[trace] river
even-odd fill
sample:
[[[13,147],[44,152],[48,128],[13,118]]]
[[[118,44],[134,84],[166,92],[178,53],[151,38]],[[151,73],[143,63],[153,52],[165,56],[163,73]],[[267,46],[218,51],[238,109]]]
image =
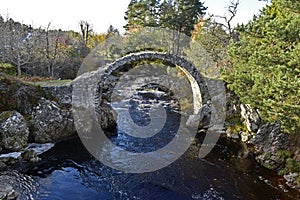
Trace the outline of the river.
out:
[[[154,199],[169,200],[202,199],[206,200],[259,199],[300,199],[299,193],[287,187],[283,178],[257,164],[251,154],[243,157],[244,147],[240,143],[221,137],[212,152],[203,159],[198,158],[199,147],[205,134],[199,134],[189,149],[176,161],[167,167],[153,172],[135,174],[118,171],[104,165],[91,156],[78,138],[58,143],[51,149],[40,155],[42,162],[20,169],[24,176],[15,187],[20,194],[19,199],[63,200],[84,199],[101,199],[105,200],[122,199],[133,199],[150,200]],[[176,108],[172,108],[172,104],[167,103],[170,99],[163,97],[155,101],[165,106],[168,114],[168,122],[162,131],[156,136],[144,141],[129,136],[120,129],[127,124],[118,120],[118,136],[111,138],[113,143],[131,151],[138,152],[152,151],[167,144],[174,136],[171,130],[177,129],[179,115]],[[146,100],[140,97],[131,103],[134,108],[130,115],[141,125],[149,120],[147,116],[151,102],[148,94]],[[113,105],[119,114],[123,111],[124,102]],[[128,165],[128,163],[120,161],[122,165]],[[137,102],[143,105],[141,110]]]

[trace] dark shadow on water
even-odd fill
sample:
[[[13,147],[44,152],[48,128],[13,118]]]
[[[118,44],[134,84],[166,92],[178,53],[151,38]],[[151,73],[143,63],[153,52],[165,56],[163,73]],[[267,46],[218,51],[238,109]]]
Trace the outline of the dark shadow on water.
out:
[[[24,172],[25,173],[35,177],[40,186],[37,190],[39,194],[35,194],[37,199],[87,199],[114,199],[204,199],[294,199],[299,199],[300,195],[296,191],[290,190],[286,193],[281,190],[278,185],[284,185],[283,180],[274,173],[259,166],[251,157],[243,158],[239,157],[242,147],[237,143],[221,138],[214,150],[204,159],[197,158],[198,149],[197,145],[192,145],[188,151],[179,159],[169,166],[161,170],[149,173],[139,174],[128,174],[114,170],[103,165],[91,157],[84,147],[79,139],[75,139],[56,144],[54,148],[40,156],[44,160]]]

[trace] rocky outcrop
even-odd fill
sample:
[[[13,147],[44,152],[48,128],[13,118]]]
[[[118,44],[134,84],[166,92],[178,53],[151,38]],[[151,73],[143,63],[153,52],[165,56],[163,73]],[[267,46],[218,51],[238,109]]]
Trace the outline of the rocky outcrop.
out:
[[[198,111],[197,115],[191,115],[188,119],[186,123],[187,126],[191,127],[195,127],[204,128],[202,129],[208,128],[207,126],[209,125],[210,121],[211,112],[211,108],[207,105],[206,104],[201,107],[202,108]]]
[[[2,151],[1,150],[8,151],[16,151],[20,150],[26,146],[28,141],[29,131],[26,122],[24,118],[21,114],[16,111],[5,111],[7,112],[3,112],[0,114],[0,152]]]
[[[59,81],[45,82],[38,84],[28,84],[1,74],[0,75],[0,151],[10,152],[15,151],[24,150],[28,142],[41,143],[54,142],[63,140],[77,136],[77,132],[75,128],[72,110],[72,102],[73,82],[69,81]],[[116,114],[112,108],[109,105],[102,102],[99,108],[98,119],[103,129],[114,129],[116,122]]]
[[[38,101],[41,97],[43,97],[47,99],[53,99],[53,97],[49,94],[43,91],[39,86],[35,86],[32,84],[27,84],[13,78],[7,77],[7,76],[0,73],[0,112],[16,110],[24,116],[29,115],[32,113],[34,106],[36,106]]]
[[[263,123],[258,111],[247,104],[248,105],[240,105],[240,119],[243,123],[238,133],[239,137],[242,142],[250,144],[254,147],[254,149],[256,156],[256,160],[261,164],[266,167],[274,170],[278,170],[284,166],[284,159],[279,155],[281,151],[285,150],[285,146],[287,141],[287,135],[281,132],[280,123],[273,124],[267,123],[263,124]]]
[[[279,170],[284,167],[285,162],[281,155],[279,155],[281,151],[285,150],[285,146],[287,141],[287,135],[282,132],[279,122],[273,125],[269,123],[263,124],[263,123],[258,111],[247,104],[247,105],[240,105],[241,111],[241,116],[247,129],[240,132],[241,141],[250,144],[254,146],[256,156],[256,160],[262,165],[270,169]]]
[[[4,182],[5,183],[1,183],[0,188],[0,200],[12,200],[17,199],[18,195],[11,186],[7,184]]]
[[[284,165],[284,161],[279,154],[280,152],[281,151],[285,149],[285,145],[287,140],[287,136],[283,133],[282,133],[280,128],[280,124],[279,124],[272,125],[268,123],[260,127],[258,131],[250,142],[254,145],[256,151],[257,157],[256,155],[256,160],[260,163],[268,168],[279,170]]]
[[[114,110],[112,108],[109,104],[105,103],[102,103],[99,108],[100,112],[99,112],[97,117],[100,125],[103,129],[108,131],[110,135],[111,136],[112,136],[116,135],[115,131],[114,131],[117,125],[116,123],[117,121],[117,112]]]
[[[56,102],[60,105],[69,106],[69,108],[72,104],[72,85],[71,83],[72,82],[61,85],[41,85],[41,89],[50,94],[55,98]]]
[[[244,143],[248,144],[251,150],[254,150],[255,158],[257,162],[269,169],[275,170],[278,174],[283,175],[286,180],[287,185],[300,190],[300,157],[298,149],[299,149],[300,137],[297,137],[297,134],[293,135],[288,135],[282,132],[280,122],[273,124],[267,122],[263,122],[257,109],[253,108],[249,105],[242,105],[237,96],[229,92],[227,112],[226,129],[227,136],[232,138],[239,139]]]
[[[38,102],[38,105],[34,108],[34,112],[32,114],[33,117],[32,122],[33,129],[31,133],[32,137],[33,137],[35,142],[40,143],[44,143],[57,141],[66,139],[72,137],[76,135],[76,131],[73,120],[70,110],[65,110],[60,108],[59,104],[53,101],[47,100],[43,98]]]
[[[250,132],[256,132],[258,130],[261,123],[261,119],[257,110],[257,109],[252,108],[249,104],[244,105],[242,104],[240,105],[241,109],[241,114],[245,121],[247,128]]]

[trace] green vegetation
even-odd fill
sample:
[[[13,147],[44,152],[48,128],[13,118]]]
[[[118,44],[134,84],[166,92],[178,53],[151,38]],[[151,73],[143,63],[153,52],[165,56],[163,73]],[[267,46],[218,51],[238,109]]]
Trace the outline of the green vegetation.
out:
[[[26,82],[17,78],[12,77],[4,74],[0,74],[0,97],[1,95],[0,102],[0,113],[6,111],[12,110],[16,110],[25,116],[30,113],[30,110],[28,110],[28,107],[32,107],[37,104],[41,97],[44,97],[48,99],[53,99],[53,97],[48,94],[47,94],[42,90],[41,89],[39,85],[36,85],[36,86],[31,83]]]
[[[293,156],[293,155],[290,151],[286,150],[281,150],[280,152],[279,150],[277,154],[280,160],[283,164],[281,165],[283,166],[282,169],[280,169],[278,173],[279,175],[283,175],[287,174],[291,172],[299,172],[300,170],[300,163],[296,161],[296,160],[292,158]]]
[[[161,1],[153,0],[131,0],[131,1],[125,14],[125,20],[127,20],[127,24],[123,27],[130,32],[134,32],[137,28],[148,27],[156,27],[167,28],[181,32],[191,37],[191,33],[194,28],[194,24],[198,21],[199,17],[204,15],[206,9],[201,1],[197,0],[165,0]]]
[[[17,72],[16,67],[8,63],[0,63],[0,73],[3,73],[14,76],[15,74],[16,76]]]
[[[73,81],[71,80],[49,80],[45,81],[41,81],[32,83],[37,86],[62,86],[70,84]]]
[[[0,122],[2,122],[6,120],[10,117],[10,112],[8,111],[4,111],[6,112],[1,112],[0,115]]]
[[[273,0],[271,5],[263,9],[260,16],[256,17],[246,25],[239,26],[237,30],[239,34],[239,40],[231,43],[229,51],[231,61],[234,68],[226,73],[225,79],[228,83],[228,87],[238,95],[243,103],[246,103],[258,108],[263,118],[268,121],[273,122],[280,121],[282,126],[287,133],[296,133],[300,128],[300,68],[300,62],[299,58],[300,54],[300,2],[296,0]]]

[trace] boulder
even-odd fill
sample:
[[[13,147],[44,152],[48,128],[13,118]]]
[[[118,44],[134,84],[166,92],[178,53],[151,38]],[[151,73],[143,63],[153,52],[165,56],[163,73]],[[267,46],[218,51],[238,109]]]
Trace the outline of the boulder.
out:
[[[241,114],[245,121],[247,128],[250,132],[256,132],[258,130],[261,123],[261,119],[257,110],[257,109],[252,108],[249,104],[244,105],[242,104],[240,105],[241,109]]]
[[[2,112],[0,115],[0,153],[2,149],[3,150],[11,152],[20,150],[27,146],[29,131],[26,122],[24,118],[21,114],[16,111],[5,111],[7,112]]]
[[[30,149],[25,151],[17,158],[20,160],[30,162],[37,162],[41,160],[38,156],[36,152],[32,149]]]
[[[277,150],[284,149],[286,141],[287,141],[287,135],[281,132],[280,126],[279,122],[274,125],[269,124],[271,123],[267,123],[259,128],[258,132],[255,135],[251,142],[254,146],[258,153],[259,152],[267,152],[271,151],[276,152]]]
[[[187,126],[190,127],[208,128],[208,126],[210,122],[211,112],[211,107],[206,104],[202,106],[198,112],[197,115],[191,115],[188,119],[186,123]]]
[[[47,93],[51,94],[54,97],[56,101],[59,105],[63,105],[69,107],[72,105],[72,84],[70,83],[65,83],[67,84],[57,85],[41,85],[41,89]]]
[[[72,137],[76,135],[76,130],[74,124],[72,115],[69,110],[61,109],[59,105],[56,102],[47,100],[43,98],[41,98],[38,103],[38,104],[34,109],[32,116],[33,117],[32,121],[32,125],[33,129],[31,134],[34,142],[38,143],[42,143],[53,142],[63,140]]]
[[[12,200],[17,199],[18,195],[11,186],[5,183],[1,183],[0,188],[0,200]]]
[[[97,114],[98,122],[102,128],[108,132],[109,136],[115,136],[116,134],[117,118],[117,112],[108,104],[103,102],[100,106]]]
[[[287,139],[287,135],[281,132],[280,125],[279,123],[272,125],[268,123],[261,127],[250,142],[254,145],[256,153],[257,153],[256,160],[260,163],[268,168],[274,169],[278,169],[284,165],[284,163],[282,159],[279,154],[280,150],[286,150],[285,146]]]

